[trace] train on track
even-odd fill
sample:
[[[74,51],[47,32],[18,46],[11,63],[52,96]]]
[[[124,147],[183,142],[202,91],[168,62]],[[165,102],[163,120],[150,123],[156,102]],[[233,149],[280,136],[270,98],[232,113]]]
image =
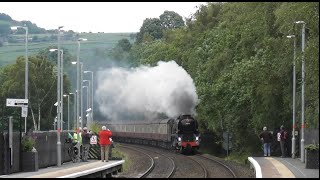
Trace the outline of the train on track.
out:
[[[168,149],[173,149],[177,151],[177,152],[189,154],[192,153],[196,153],[200,146],[200,140],[201,142],[200,134],[198,130],[198,124],[197,120],[190,115],[181,115],[173,120],[173,118],[161,119],[155,120],[151,122],[144,122],[140,121],[130,122],[126,121],[110,122],[100,122],[101,125],[105,125],[112,131],[113,135],[113,141],[118,142],[130,143],[148,145],[157,146]]]

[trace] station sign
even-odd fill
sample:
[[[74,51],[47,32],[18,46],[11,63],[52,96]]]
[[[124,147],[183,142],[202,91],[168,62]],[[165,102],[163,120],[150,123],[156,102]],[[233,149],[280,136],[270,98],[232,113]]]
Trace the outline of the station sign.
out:
[[[7,98],[6,101],[6,106],[17,107],[27,107],[28,105],[28,99],[13,99]]]
[[[26,106],[24,107],[20,107],[22,108],[21,111],[22,109],[21,113],[21,117],[27,117],[28,115],[28,107]]]

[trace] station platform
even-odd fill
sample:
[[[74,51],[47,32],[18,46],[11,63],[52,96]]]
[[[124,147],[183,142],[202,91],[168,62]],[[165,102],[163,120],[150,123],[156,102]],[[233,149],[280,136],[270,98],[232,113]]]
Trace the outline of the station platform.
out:
[[[7,175],[1,175],[0,178],[66,178],[89,177],[109,177],[114,173],[121,171],[124,160],[110,160],[107,162],[102,162],[99,160],[89,160],[89,162],[85,162],[75,163],[70,162],[64,163],[60,166],[55,166],[44,168],[42,168],[35,172],[23,172],[15,173]]]
[[[319,169],[306,169],[305,164],[305,163],[300,162],[302,161],[298,158],[293,159],[289,157],[285,158],[277,157],[248,157],[249,162],[250,160],[251,166],[254,170],[256,175],[256,178],[319,178]]]

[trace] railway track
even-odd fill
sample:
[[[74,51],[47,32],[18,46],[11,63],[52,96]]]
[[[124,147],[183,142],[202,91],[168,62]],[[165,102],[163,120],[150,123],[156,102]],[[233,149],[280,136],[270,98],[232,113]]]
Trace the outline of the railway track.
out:
[[[148,169],[150,170],[143,172],[139,177],[154,178],[220,178],[237,178],[237,176],[233,169],[226,164],[212,156],[207,154],[185,155],[171,151],[166,150],[153,147],[149,146],[138,145],[132,144],[121,144],[122,147],[127,148],[133,149],[138,152],[143,154],[147,154],[148,156],[153,158],[154,162],[154,167],[151,168],[151,165]],[[141,160],[139,163],[141,166]]]
[[[237,177],[233,170],[227,165],[226,164],[215,159],[204,155],[198,154],[197,155],[191,156],[187,156],[187,157],[196,161],[205,169],[204,172],[206,171],[207,175],[205,178],[237,178]]]
[[[147,157],[151,157],[154,163],[153,162],[153,167],[150,166],[147,171],[146,171],[138,178],[169,178],[173,176],[175,172],[176,168],[176,166],[174,160],[166,155],[161,153],[152,151],[146,148],[140,146],[128,145],[129,144],[124,145],[122,144],[123,147],[132,149],[141,153],[146,154],[149,156]]]
[[[229,173],[230,171],[230,173],[234,178],[238,178],[237,177],[235,173],[232,169],[233,168],[231,168],[227,165],[215,159],[211,158],[207,156],[205,156],[201,154],[198,154],[195,156],[210,160],[211,161],[215,162],[219,164],[225,168]]]

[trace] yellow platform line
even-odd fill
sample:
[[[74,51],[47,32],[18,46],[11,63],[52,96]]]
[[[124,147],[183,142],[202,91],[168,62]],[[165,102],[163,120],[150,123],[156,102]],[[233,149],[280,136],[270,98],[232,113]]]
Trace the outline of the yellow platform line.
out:
[[[277,160],[273,158],[269,157],[265,157],[265,159],[270,161],[276,168],[282,177],[283,178],[295,178],[295,176],[287,167]]]

